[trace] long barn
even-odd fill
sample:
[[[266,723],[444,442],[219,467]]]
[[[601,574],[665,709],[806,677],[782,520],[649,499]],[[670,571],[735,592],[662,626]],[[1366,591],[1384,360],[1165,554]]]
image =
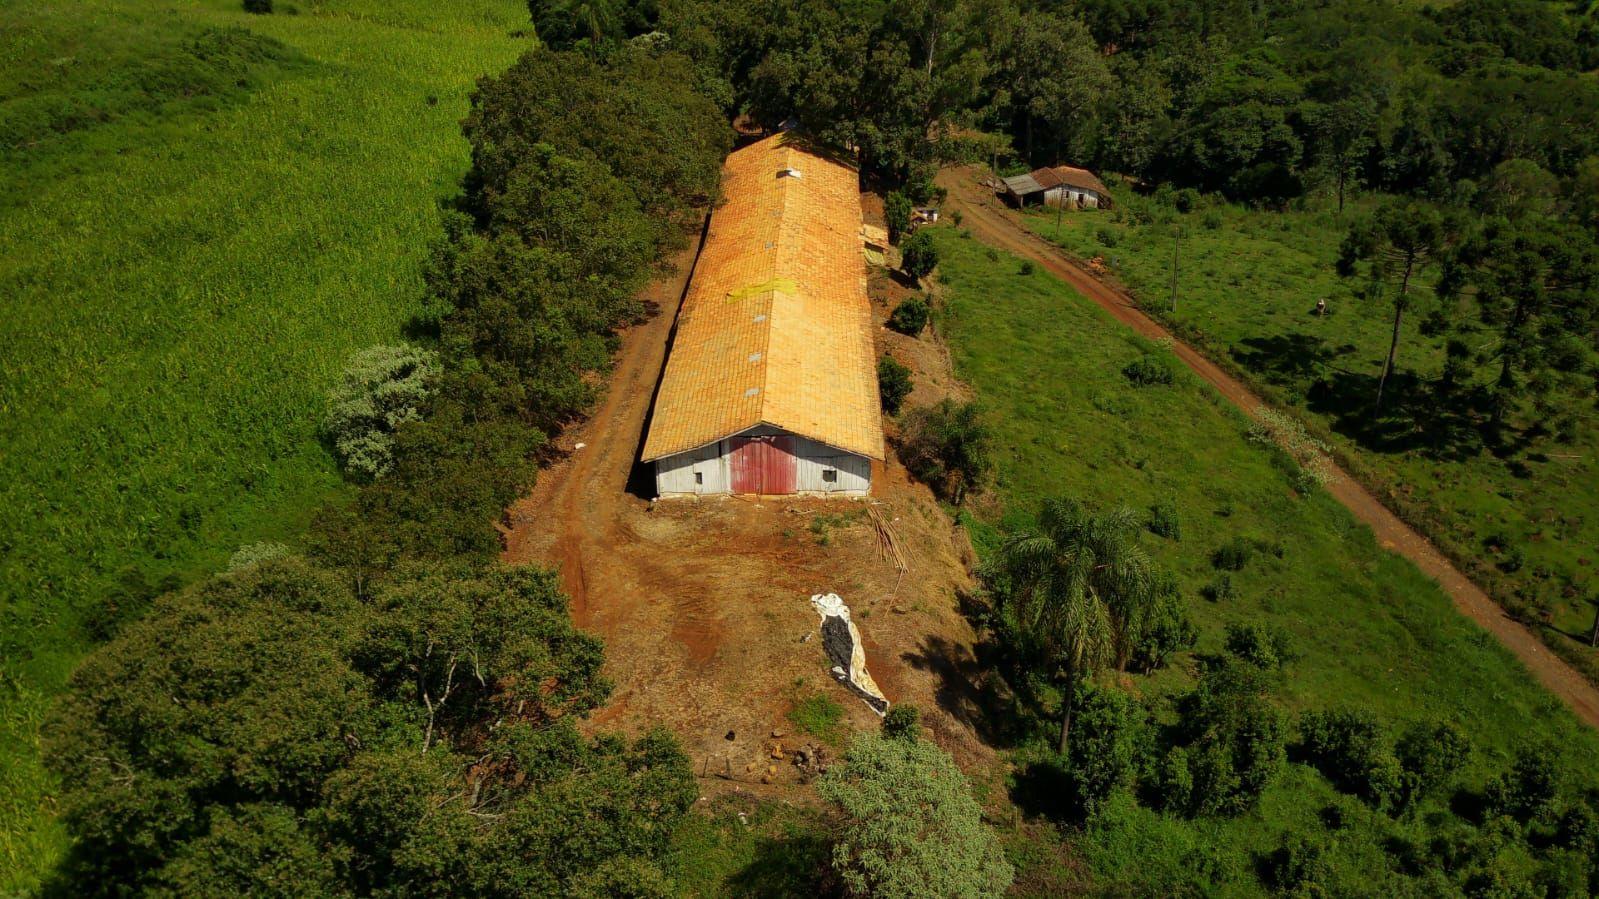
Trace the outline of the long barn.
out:
[[[723,205],[715,210],[680,313],[641,459],[655,466],[657,495],[664,497],[734,494],[803,494],[863,496],[870,492],[873,460],[883,460],[883,440],[862,243],[862,218],[855,169],[787,132],[751,144],[728,155],[722,174]]]

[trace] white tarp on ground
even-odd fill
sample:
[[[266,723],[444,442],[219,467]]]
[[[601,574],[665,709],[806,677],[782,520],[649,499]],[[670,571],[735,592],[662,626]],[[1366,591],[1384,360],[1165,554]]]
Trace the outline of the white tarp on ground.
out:
[[[834,677],[858,695],[879,715],[885,715],[889,703],[873,680],[868,670],[861,636],[852,621],[849,608],[837,594],[818,594],[811,597],[811,604],[821,616],[821,628],[823,648],[833,666],[831,670]]]

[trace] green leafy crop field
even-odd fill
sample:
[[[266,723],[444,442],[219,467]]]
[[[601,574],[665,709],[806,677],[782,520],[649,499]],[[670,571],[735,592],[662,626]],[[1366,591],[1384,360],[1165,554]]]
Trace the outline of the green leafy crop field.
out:
[[[274,15],[250,15],[228,0],[0,2],[0,421],[0,831],[0,895],[30,889],[63,845],[49,782],[37,759],[37,727],[54,694],[98,631],[114,625],[116,607],[133,608],[162,584],[214,570],[242,543],[295,536],[312,508],[342,488],[317,432],[324,392],[354,349],[395,340],[420,301],[420,265],[437,230],[439,200],[453,194],[468,161],[458,125],[476,77],[501,70],[528,44],[526,6],[516,0],[468,0],[447,4],[369,0],[279,3]]]
[[[1599,739],[1537,685],[1509,654],[1455,611],[1440,589],[1407,562],[1378,548],[1370,532],[1322,490],[1301,498],[1293,488],[1292,467],[1277,450],[1249,441],[1247,421],[1161,349],[1139,339],[1066,285],[949,228],[936,228],[944,304],[939,319],[960,377],[973,387],[996,434],[996,505],[978,505],[972,525],[981,552],[1004,529],[1025,525],[1046,497],[1074,497],[1096,508],[1174,503],[1180,516],[1180,541],[1142,534],[1144,547],[1177,577],[1186,606],[1201,631],[1197,652],[1218,652],[1227,623],[1262,623],[1282,630],[1299,658],[1289,666],[1281,700],[1291,712],[1340,707],[1367,708],[1395,727],[1417,720],[1445,719],[1459,723],[1477,747],[1465,784],[1476,790],[1490,774],[1505,769],[1511,749],[1522,739],[1543,739],[1560,748],[1571,772],[1592,772],[1599,763]],[[1343,822],[1331,850],[1338,883],[1349,894],[1394,895],[1404,891],[1388,841],[1420,832],[1337,792],[1312,767],[1291,762],[1255,812],[1240,817],[1190,820],[1154,812],[1124,796],[1072,837],[1073,850],[1110,892],[1169,894],[1199,883],[1208,894],[1254,893],[1253,853],[1276,847],[1284,834],[1324,832],[1324,808],[1337,805]],[[1229,576],[1236,595],[1212,601],[1202,591],[1219,577],[1210,554],[1239,536],[1269,547]],[[1173,667],[1122,684],[1157,707],[1190,684],[1191,661],[1180,659]],[[1172,386],[1133,387],[1121,369],[1148,351],[1167,358],[1177,375]],[[1025,841],[1013,847],[1022,882],[1052,882],[1027,866],[1048,865],[1054,856]]]
[[[1473,328],[1470,303],[1447,307],[1429,289],[1437,270],[1427,272],[1406,317],[1398,353],[1400,376],[1399,398],[1382,417],[1368,411],[1391,335],[1391,289],[1380,302],[1356,298],[1366,281],[1339,279],[1334,266],[1347,225],[1376,204],[1371,199],[1339,216],[1322,200],[1301,211],[1263,212],[1230,205],[1204,205],[1184,214],[1120,189],[1116,211],[1067,214],[1058,228],[1054,213],[1026,215],[1027,226],[1081,258],[1101,257],[1147,309],[1242,374],[1273,401],[1293,407],[1319,434],[1329,437],[1348,467],[1381,492],[1391,506],[1441,545],[1474,578],[1523,620],[1540,625],[1547,641],[1599,678],[1599,657],[1585,646],[1599,594],[1599,418],[1591,402],[1567,397],[1561,402],[1577,423],[1566,442],[1549,436],[1495,453],[1451,428],[1427,386],[1444,367],[1446,337],[1428,324],[1447,316],[1466,325],[1462,337],[1475,352],[1493,348],[1494,337]],[[1170,303],[1174,231],[1182,229],[1175,310]],[[1471,375],[1475,382],[1490,381],[1497,370],[1486,366]],[[1317,299],[1328,301],[1328,315],[1315,314]]]

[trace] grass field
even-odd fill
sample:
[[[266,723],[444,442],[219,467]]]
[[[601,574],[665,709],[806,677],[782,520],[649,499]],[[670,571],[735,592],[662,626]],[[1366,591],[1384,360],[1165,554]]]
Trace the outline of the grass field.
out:
[[[0,412],[0,540],[0,895],[27,890],[62,847],[49,784],[37,758],[37,725],[57,689],[90,643],[84,616],[110,594],[127,604],[165,583],[217,569],[240,543],[298,535],[310,510],[342,487],[316,432],[324,391],[354,349],[395,339],[420,300],[419,265],[437,231],[438,201],[452,193],[468,159],[458,126],[476,77],[503,69],[525,46],[526,5],[514,0],[300,2],[271,16],[247,16],[235,0],[100,0],[0,4]]]
[[[1353,206],[1341,220],[1324,200],[1305,211],[1261,212],[1217,204],[1181,215],[1127,191],[1119,191],[1117,212],[1067,214],[1058,232],[1054,213],[1027,215],[1027,226],[1083,258],[1101,257],[1151,312],[1234,368],[1276,402],[1296,407],[1311,426],[1330,438],[1349,467],[1437,542],[1477,581],[1526,621],[1545,624],[1544,638],[1599,677],[1599,657],[1585,646],[1599,596],[1599,421],[1591,404],[1569,401],[1581,424],[1570,444],[1546,438],[1528,448],[1499,455],[1479,447],[1435,438],[1447,432],[1429,417],[1433,404],[1424,382],[1439,375],[1445,338],[1422,326],[1443,305],[1424,288],[1407,314],[1399,351],[1399,367],[1421,379],[1401,382],[1396,414],[1374,419],[1368,411],[1390,337],[1392,308],[1388,299],[1375,305],[1354,297],[1361,279],[1340,280],[1333,267],[1347,223],[1363,211]],[[1174,227],[1182,227],[1176,311],[1169,306]],[[1467,340],[1478,348],[1492,345],[1491,335],[1478,333]],[[1318,297],[1330,303],[1327,317],[1313,314]],[[1470,322],[1470,309],[1460,309],[1461,321]]]
[[[1198,651],[1217,651],[1225,624],[1259,622],[1284,630],[1300,657],[1291,667],[1281,700],[1291,712],[1347,705],[1371,709],[1395,725],[1429,717],[1457,721],[1478,748],[1466,780],[1473,786],[1505,767],[1509,751],[1525,737],[1547,739],[1563,753],[1571,771],[1599,771],[1599,738],[1581,725],[1495,642],[1454,611],[1446,595],[1408,563],[1376,547],[1370,532],[1322,490],[1301,499],[1277,453],[1248,441],[1246,419],[1180,367],[1174,385],[1134,388],[1120,370],[1151,347],[1060,282],[1040,272],[1022,275],[1020,263],[948,228],[937,228],[945,303],[939,323],[951,346],[958,375],[974,388],[997,434],[997,503],[974,523],[980,549],[1004,529],[1025,524],[1044,497],[1075,497],[1097,508],[1124,504],[1140,511],[1161,500],[1174,502],[1181,515],[1181,541],[1142,535],[1155,558],[1175,573],[1201,633]],[[1348,895],[1393,895],[1404,887],[1384,840],[1406,827],[1338,793],[1312,768],[1292,763],[1256,813],[1236,819],[1186,821],[1122,801],[1084,830],[1065,833],[1100,888],[1137,894],[1168,894],[1184,884],[1221,895],[1258,890],[1252,867],[1256,853],[1276,848],[1286,832],[1323,832],[1322,809],[1335,804],[1345,812],[1332,855]],[[1237,598],[1215,602],[1201,598],[1201,589],[1217,577],[1209,556],[1221,544],[1239,535],[1281,545],[1281,557],[1262,552],[1232,576]],[[1133,680],[1128,687],[1158,705],[1188,685],[1187,663]],[[1052,882],[1035,867],[1054,863],[1021,833],[1011,834],[1024,881]]]

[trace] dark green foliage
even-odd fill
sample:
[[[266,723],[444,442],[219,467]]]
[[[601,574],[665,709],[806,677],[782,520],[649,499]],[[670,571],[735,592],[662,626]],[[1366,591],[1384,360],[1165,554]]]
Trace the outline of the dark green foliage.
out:
[[[1237,814],[1253,809],[1284,763],[1286,726],[1281,713],[1270,701],[1271,679],[1261,668],[1226,657],[1207,666],[1195,688],[1179,702],[1178,744],[1161,764],[1158,794],[1167,808],[1190,815]]]
[[[1144,723],[1144,712],[1132,698],[1120,690],[1086,683],[1074,691],[1076,736],[1069,747],[1066,766],[1072,789],[1074,805],[1080,814],[1091,817],[1113,794],[1128,788],[1132,784],[1138,759],[1137,752]]]
[[[1421,801],[1444,795],[1471,756],[1471,743],[1464,731],[1454,724],[1417,722],[1404,731],[1397,743],[1395,753],[1402,770],[1401,801],[1407,810],[1415,808]]]
[[[1211,554],[1211,562],[1214,567],[1220,570],[1237,572],[1242,570],[1254,556],[1255,550],[1254,543],[1245,537],[1238,536],[1221,545]]]
[[[1332,878],[1333,866],[1326,844],[1300,835],[1285,837],[1284,842],[1265,859],[1264,870],[1266,883],[1280,895],[1303,896],[1322,896],[1331,894],[1330,882]]]
[[[1266,671],[1279,670],[1292,662],[1295,657],[1285,635],[1279,630],[1262,624],[1231,624],[1226,627],[1225,644],[1226,651],[1236,658]]]
[[[899,244],[903,236],[909,233],[913,206],[911,200],[899,191],[891,191],[884,198],[884,215],[890,241]]]
[[[245,12],[256,14],[269,14],[273,12],[273,0],[243,0],[243,8]]]
[[[330,393],[322,429],[347,473],[367,482],[382,477],[393,465],[394,432],[400,425],[419,419],[438,374],[437,354],[410,345],[371,347],[355,355],[345,369],[340,381]]]
[[[1486,793],[1487,808],[1493,813],[1508,816],[1522,822],[1545,819],[1553,812],[1561,781],[1561,773],[1556,766],[1552,747],[1530,744],[1525,744],[1516,751],[1510,768],[1489,783]]]
[[[890,356],[886,355],[879,360],[877,369],[880,403],[884,411],[890,414],[898,414],[904,400],[914,388],[911,370]]]
[[[931,308],[927,300],[919,295],[907,299],[898,304],[890,315],[887,323],[890,328],[902,334],[914,337],[921,334],[931,315]]]
[[[1023,259],[1018,267],[1018,274],[1024,277],[1030,276],[1034,273],[1035,265],[1030,259]]]
[[[932,273],[938,262],[938,251],[929,233],[923,230],[912,234],[900,242],[902,270],[914,280],[918,280]]]
[[[1376,807],[1384,807],[1397,798],[1401,789],[1402,771],[1390,747],[1387,732],[1372,714],[1362,710],[1342,709],[1323,712],[1309,712],[1301,718],[1300,726],[1304,747],[1309,758],[1339,789],[1355,794]]]
[[[1204,597],[1212,602],[1225,602],[1235,599],[1238,594],[1230,575],[1220,574],[1214,580],[1202,587],[1200,592]]]
[[[79,841],[66,875],[75,884],[202,894],[248,892],[279,876],[321,895],[445,885],[443,892],[499,895],[556,894],[622,864],[652,872],[673,823],[696,797],[686,759],[671,738],[655,733],[630,744],[616,737],[584,738],[574,723],[606,697],[599,641],[572,628],[553,573],[466,565],[405,566],[361,604],[340,578],[291,557],[266,561],[171,596],[85,664],[48,727],[49,758],[66,783],[67,820]]]
[[[1175,542],[1181,541],[1181,524],[1179,511],[1175,503],[1169,500],[1159,502],[1150,506],[1148,522],[1146,526],[1152,533]]]
[[[1164,358],[1151,354],[1145,354],[1127,364],[1122,370],[1123,375],[1133,384],[1141,387],[1171,384],[1175,376],[1169,364]]]
[[[908,410],[903,426],[900,449],[902,461],[914,476],[931,486],[940,497],[959,505],[969,491],[981,485],[992,468],[991,452],[992,436],[976,405],[947,398],[938,403]]]
[[[913,705],[903,704],[895,704],[885,713],[881,726],[882,733],[885,738],[914,740],[920,738],[921,730],[920,720],[921,716],[919,708]]]
[[[1129,664],[1133,669],[1145,672],[1153,671],[1165,666],[1171,655],[1193,648],[1198,638],[1197,629],[1189,618],[1180,598],[1173,592],[1163,596],[1139,627]]]

